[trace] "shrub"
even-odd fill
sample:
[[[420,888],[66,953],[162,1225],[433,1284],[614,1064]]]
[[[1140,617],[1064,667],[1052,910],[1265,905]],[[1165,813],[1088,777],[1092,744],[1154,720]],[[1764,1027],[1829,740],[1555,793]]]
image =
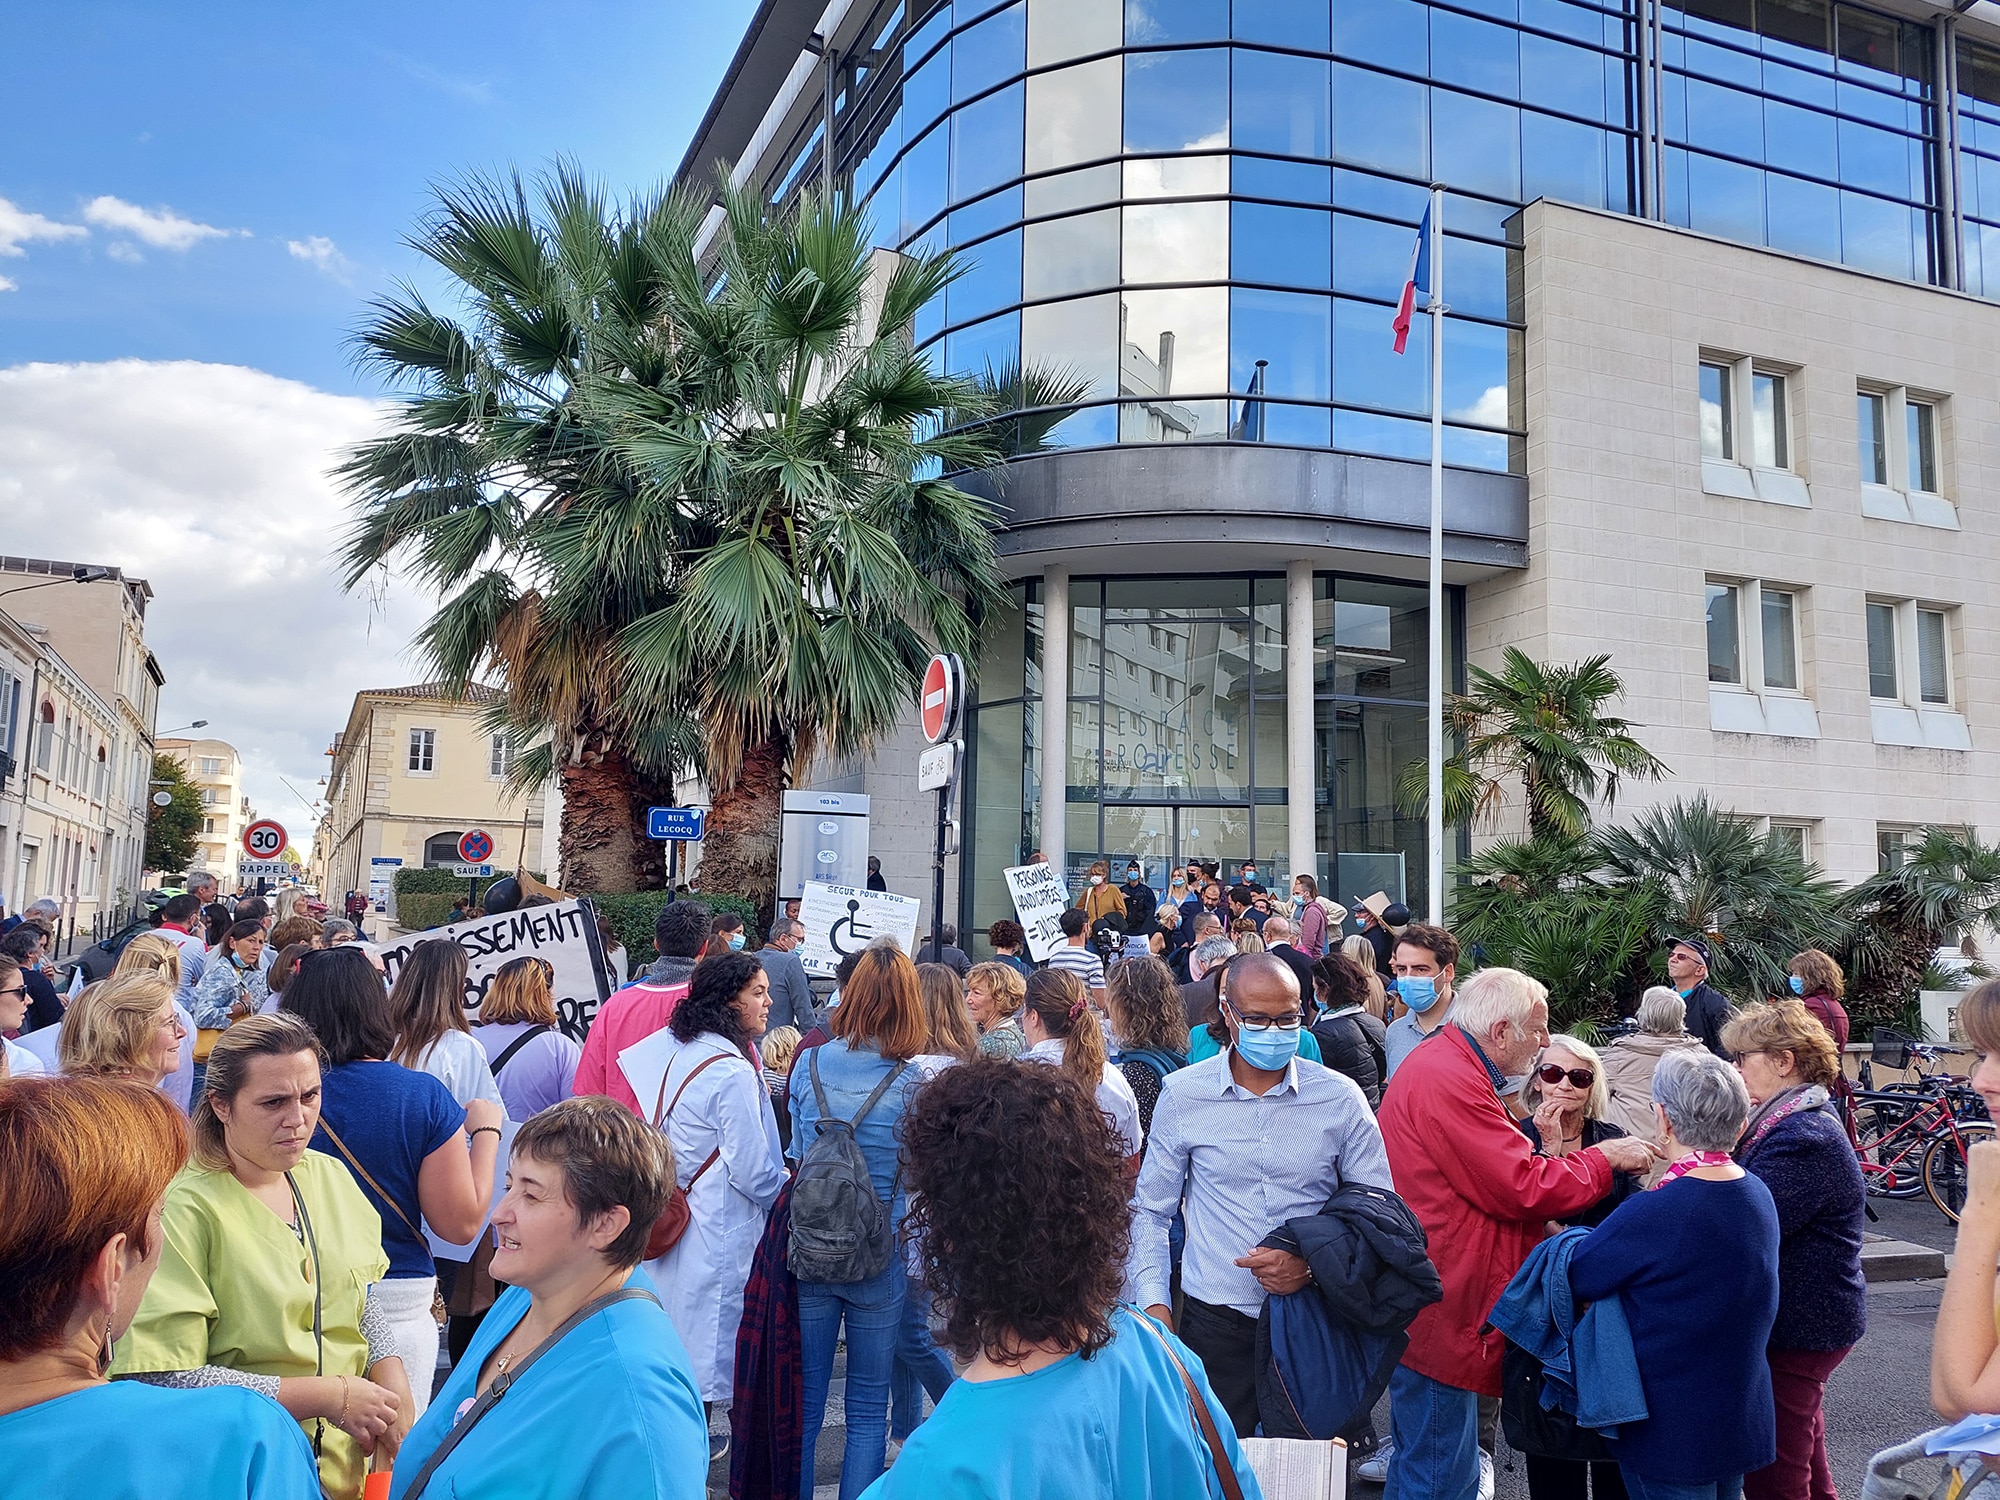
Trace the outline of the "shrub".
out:
[[[627,951],[629,972],[635,974],[657,956],[653,943],[654,928],[659,913],[674,897],[666,890],[593,894],[590,898],[598,913],[606,919],[618,934]],[[730,911],[742,917],[754,943],[762,936],[755,931],[757,916],[755,904],[746,898],[722,893],[692,893],[684,898],[706,905],[712,913]]]
[[[444,924],[450,920],[457,896],[425,892],[399,895],[397,902],[398,925],[408,931],[422,930]]]

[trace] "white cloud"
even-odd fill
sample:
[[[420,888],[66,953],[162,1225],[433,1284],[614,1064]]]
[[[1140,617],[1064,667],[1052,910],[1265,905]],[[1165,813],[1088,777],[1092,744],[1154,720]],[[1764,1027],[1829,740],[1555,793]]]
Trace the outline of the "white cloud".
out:
[[[0,292],[12,291],[18,289],[18,284],[9,278],[4,276],[0,276]]]
[[[83,217],[90,223],[107,230],[129,234],[153,248],[183,251],[206,239],[247,235],[247,231],[221,229],[186,218],[163,206],[156,209],[146,209],[105,194],[92,200],[83,209]]]
[[[302,240],[286,240],[286,247],[290,255],[311,265],[322,272],[341,279],[351,264],[329,237],[315,235]]]
[[[87,237],[89,230],[81,225],[66,224],[20,208],[5,198],[0,198],[0,255],[19,257],[27,253],[20,247],[24,243],[39,240],[54,241]]]
[[[411,79],[461,103],[483,105],[491,102],[493,90],[490,81],[447,72],[396,52],[384,50],[383,55]]]
[[[249,794],[258,811],[278,818],[302,845],[311,836],[308,812],[278,779],[282,774],[310,797],[327,764],[322,752],[343,724],[355,690],[419,680],[404,648],[436,601],[403,584],[351,596],[341,591],[331,560],[348,520],[347,503],[327,475],[342,449],[373,434],[384,408],[247,368],[201,363],[122,361],[99,364],[30,364],[0,369],[0,514],[7,518],[8,551],[117,565],[154,587],[146,634],[167,678],[160,710],[162,728],[208,718],[210,733],[234,743],[247,761]],[[16,613],[31,620],[30,599],[54,609],[62,590],[24,597]]]
[[[1494,428],[1508,427],[1508,394],[1506,385],[1497,385],[1486,388],[1476,402],[1468,407],[1447,411],[1448,418],[1453,421]]]
[[[109,258],[127,264],[143,264],[144,257],[136,246],[127,241],[118,240],[108,244],[106,252]]]

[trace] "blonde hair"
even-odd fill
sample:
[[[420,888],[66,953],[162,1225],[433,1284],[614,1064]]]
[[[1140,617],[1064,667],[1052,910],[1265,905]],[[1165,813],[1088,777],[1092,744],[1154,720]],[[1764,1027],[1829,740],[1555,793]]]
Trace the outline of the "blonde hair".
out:
[[[789,1025],[775,1028],[766,1034],[758,1044],[767,1071],[783,1073],[789,1070],[802,1035],[798,1028]]]
[[[1003,1017],[1010,1017],[1019,1011],[1025,999],[1025,978],[1014,965],[996,962],[984,962],[971,967],[963,981],[968,990],[975,984],[982,986],[989,996],[996,1011]]]
[[[553,1026],[559,1024],[551,989],[553,968],[546,960],[530,956],[510,960],[496,972],[481,1004],[477,1025],[495,1025],[525,1023]]]
[[[1593,1081],[1587,1093],[1584,1108],[1585,1119],[1602,1120],[1608,1111],[1609,1091],[1601,1054],[1591,1045],[1575,1035],[1560,1033],[1552,1036],[1537,1065],[1547,1061],[1549,1052],[1559,1048],[1571,1054],[1586,1064],[1593,1075]]]
[[[1378,972],[1374,947],[1364,935],[1356,934],[1343,939],[1339,948],[1340,954],[1353,962],[1361,969],[1367,985],[1368,994],[1363,1007],[1378,1020],[1386,1020],[1388,1005],[1385,985]]]
[[[58,1066],[64,1074],[115,1076],[151,1072],[161,1007],[172,1005],[175,987],[159,975],[131,971],[88,986],[66,1012],[58,1041]]]
[[[122,952],[114,969],[114,976],[128,974],[155,974],[177,989],[180,983],[181,965],[179,945],[158,932],[148,932],[135,937]]]
[[[1787,999],[1751,1005],[1735,1013],[1722,1027],[1722,1045],[1733,1054],[1790,1052],[1801,1081],[1831,1087],[1840,1074],[1840,1058],[1833,1039],[1821,1021],[1799,999]]]
[[[956,973],[943,964],[925,963],[916,966],[919,988],[925,1004],[929,1034],[928,1051],[951,1056],[964,1063],[978,1054],[978,1037],[964,1003],[964,989]]]

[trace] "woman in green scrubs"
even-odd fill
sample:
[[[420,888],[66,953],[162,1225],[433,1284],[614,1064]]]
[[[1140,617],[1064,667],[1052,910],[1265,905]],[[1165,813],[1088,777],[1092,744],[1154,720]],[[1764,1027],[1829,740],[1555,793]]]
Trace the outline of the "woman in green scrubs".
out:
[[[167,1386],[245,1385],[266,1393],[301,1423],[317,1457],[322,1487],[337,1500],[358,1496],[370,1464],[387,1469],[413,1410],[402,1362],[388,1350],[387,1327],[371,1328],[367,1289],[387,1272],[377,1215],[340,1162],[307,1148],[319,1114],[321,1051],[311,1029],[296,1017],[281,1014],[242,1018],[216,1043],[192,1120],[195,1160],[175,1178],[166,1195],[162,1260],[128,1334],[117,1344],[112,1373]]]

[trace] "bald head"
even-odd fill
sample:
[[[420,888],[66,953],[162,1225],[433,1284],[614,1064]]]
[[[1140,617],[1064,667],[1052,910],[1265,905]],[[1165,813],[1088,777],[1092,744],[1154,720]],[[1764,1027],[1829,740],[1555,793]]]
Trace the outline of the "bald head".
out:
[[[1296,974],[1282,959],[1268,953],[1241,954],[1228,965],[1223,995],[1240,1015],[1280,1017],[1299,1011],[1301,996]]]
[[[1294,935],[1289,919],[1281,916],[1273,915],[1266,919],[1261,930],[1261,934],[1267,946],[1279,943],[1289,943]]]

